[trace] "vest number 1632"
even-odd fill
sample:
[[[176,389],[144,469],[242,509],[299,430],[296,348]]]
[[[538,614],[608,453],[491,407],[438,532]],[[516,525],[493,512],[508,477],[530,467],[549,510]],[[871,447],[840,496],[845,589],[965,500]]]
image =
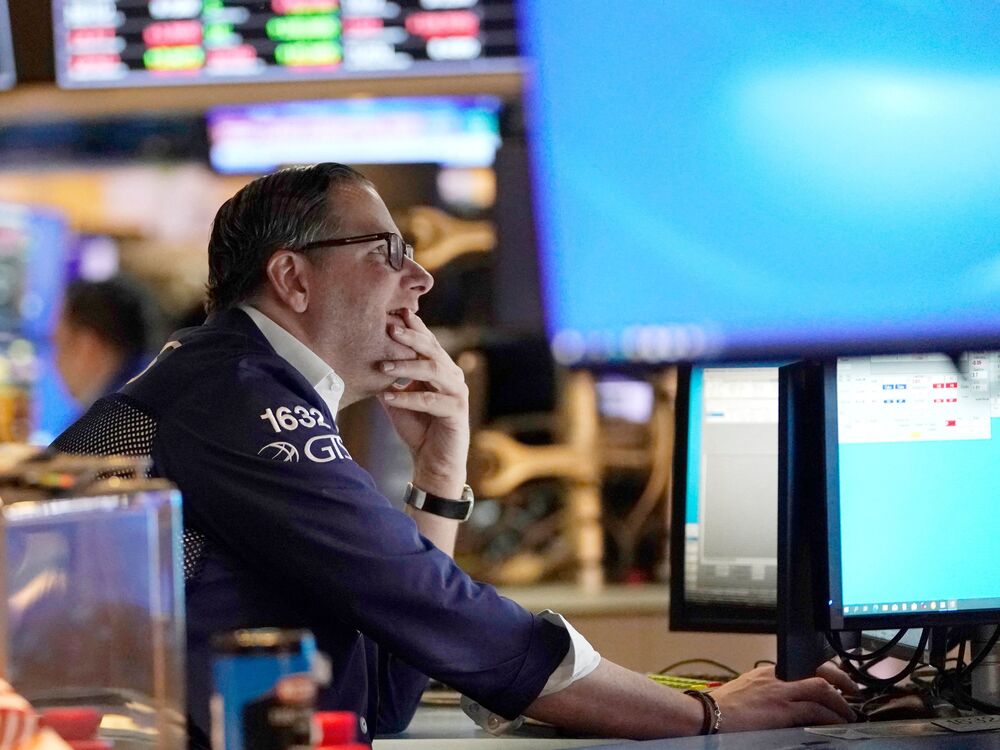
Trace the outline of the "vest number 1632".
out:
[[[321,411],[315,408],[307,408],[300,405],[292,408],[285,406],[278,407],[274,409],[269,408],[260,415],[260,419],[268,421],[275,432],[279,433],[283,431],[294,431],[300,427],[311,428],[318,425],[330,428]]]

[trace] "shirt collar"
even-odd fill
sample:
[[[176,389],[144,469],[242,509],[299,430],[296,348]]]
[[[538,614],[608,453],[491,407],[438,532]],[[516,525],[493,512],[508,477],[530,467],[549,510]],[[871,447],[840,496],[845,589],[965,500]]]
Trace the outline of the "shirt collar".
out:
[[[312,385],[328,407],[332,416],[336,417],[345,387],[344,382],[328,364],[302,342],[262,312],[248,304],[243,304],[238,307],[249,316],[278,355],[284,359],[293,367]]]

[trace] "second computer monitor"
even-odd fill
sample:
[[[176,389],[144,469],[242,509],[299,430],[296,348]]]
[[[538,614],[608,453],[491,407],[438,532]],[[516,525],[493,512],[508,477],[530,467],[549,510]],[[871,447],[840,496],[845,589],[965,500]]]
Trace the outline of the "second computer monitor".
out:
[[[996,489],[1000,484],[1000,352],[974,352],[955,357],[939,354],[844,357],[824,363],[798,363],[781,372],[781,487],[779,501],[779,596],[778,675],[790,679],[810,674],[822,658],[823,631],[892,630],[1000,622],[1000,517],[996,512]]]
[[[674,480],[671,537],[671,629],[734,632],[773,632],[775,627],[776,573],[778,406],[778,366],[771,364],[740,364],[685,367],[680,370],[676,414]]]

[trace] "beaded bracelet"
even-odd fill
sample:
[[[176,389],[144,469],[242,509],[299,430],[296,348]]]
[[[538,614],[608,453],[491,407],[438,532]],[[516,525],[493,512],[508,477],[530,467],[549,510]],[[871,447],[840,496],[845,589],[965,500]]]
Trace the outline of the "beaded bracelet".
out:
[[[702,703],[704,711],[704,717],[702,726],[700,732],[701,735],[713,735],[719,732],[722,719],[722,712],[715,698],[708,693],[698,690],[690,689],[684,691],[684,694],[698,698]]]

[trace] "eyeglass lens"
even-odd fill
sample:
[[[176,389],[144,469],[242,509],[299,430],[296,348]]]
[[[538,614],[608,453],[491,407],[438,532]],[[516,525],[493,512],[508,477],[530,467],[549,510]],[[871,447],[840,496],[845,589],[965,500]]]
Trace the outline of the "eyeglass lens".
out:
[[[390,267],[397,271],[403,270],[404,258],[413,258],[413,248],[402,239],[402,237],[396,234],[392,234],[389,238],[387,259]]]
[[[402,254],[402,241],[399,235],[393,234],[389,238],[388,257],[389,265],[395,270],[401,270],[403,263]]]

